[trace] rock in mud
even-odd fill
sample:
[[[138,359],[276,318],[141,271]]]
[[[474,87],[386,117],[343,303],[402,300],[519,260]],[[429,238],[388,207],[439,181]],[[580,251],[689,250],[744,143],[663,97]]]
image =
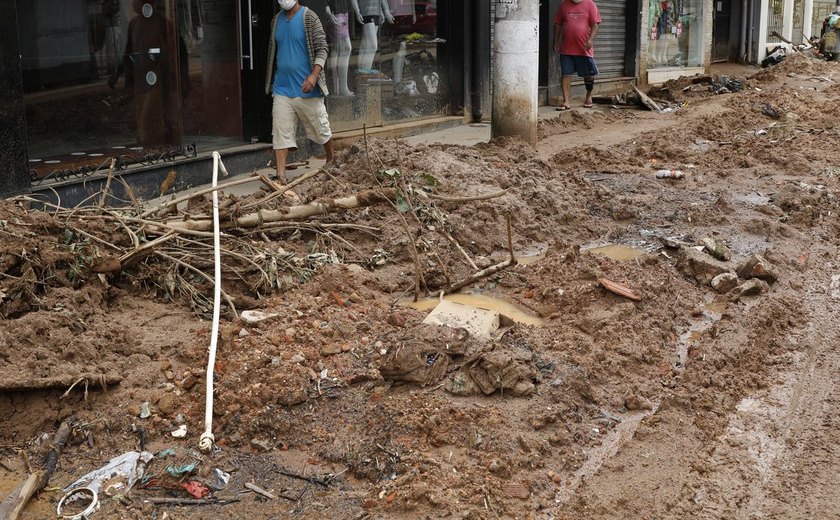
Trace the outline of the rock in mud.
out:
[[[757,279],[752,279],[733,289],[730,297],[732,301],[738,301],[741,297],[748,296],[754,296],[766,293],[769,289],[769,284],[763,280]]]
[[[721,261],[712,258],[702,252],[690,247],[685,247],[680,250],[680,256],[677,263],[678,270],[684,274],[693,278],[703,285],[709,285],[714,278],[723,273],[730,272],[729,266]]]
[[[713,278],[711,282],[712,289],[721,294],[727,293],[736,287],[739,281],[738,277],[734,274],[726,272],[728,273],[722,273]]]
[[[715,258],[722,261],[729,261],[731,258],[731,252],[722,239],[715,237],[704,237],[701,242],[707,252]]]
[[[745,279],[757,278],[772,283],[778,280],[778,275],[774,267],[760,255],[753,255],[737,269],[738,276]]]

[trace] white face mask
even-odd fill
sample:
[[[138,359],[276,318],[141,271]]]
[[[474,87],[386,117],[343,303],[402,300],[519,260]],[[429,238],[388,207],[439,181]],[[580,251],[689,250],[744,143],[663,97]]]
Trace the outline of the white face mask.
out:
[[[296,4],[298,0],[278,0],[278,2],[280,6],[284,11],[288,11],[292,9]]]

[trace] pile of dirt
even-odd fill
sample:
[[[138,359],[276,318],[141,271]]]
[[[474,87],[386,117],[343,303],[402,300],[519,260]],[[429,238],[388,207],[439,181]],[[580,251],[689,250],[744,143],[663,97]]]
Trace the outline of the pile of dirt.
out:
[[[530,146],[509,138],[471,147],[363,140],[339,154],[338,165],[295,188],[303,203],[320,203],[321,213],[304,221],[261,221],[254,227],[234,226],[263,203],[262,218],[287,212],[298,203],[267,191],[225,199],[225,288],[238,310],[259,307],[268,317],[254,324],[232,316],[223,320],[214,372],[214,432],[219,451],[197,458],[206,477],[211,466],[232,474],[220,496],[234,495],[249,481],[285,498],[267,503],[245,495],[236,503],[179,510],[181,517],[256,517],[271,514],[350,517],[617,517],[639,513],[663,518],[696,517],[708,512],[698,490],[706,484],[707,458],[741,400],[773,386],[776,366],[804,357],[805,343],[794,341],[812,319],[806,307],[823,294],[802,295],[809,280],[830,277],[829,259],[836,257],[840,182],[825,151],[840,143],[831,118],[820,110],[829,99],[825,91],[773,84],[773,88],[737,93],[696,115],[672,115],[676,126],[646,131],[609,148],[590,145],[563,150],[546,161]],[[169,236],[164,256],[148,255],[115,271],[96,267],[134,247],[135,217],[125,209],[122,223],[101,210],[38,212],[21,198],[0,204],[0,381],[19,385],[0,392],[1,493],[25,474],[25,464],[12,462],[15,448],[37,458],[46,448],[43,434],[71,416],[78,422],[54,483],[62,486],[124,451],[194,446],[203,427],[207,352],[212,327],[202,316],[211,293],[206,235]],[[473,279],[464,292],[500,312],[498,327],[485,336],[427,323],[413,296],[430,309],[453,283],[493,266],[490,274]],[[207,218],[207,198],[195,198],[175,216],[154,214],[141,235],[144,244]],[[543,131],[617,125],[624,117],[587,114],[544,123]],[[367,205],[336,212],[335,199],[365,193]],[[686,178],[661,181],[652,174],[658,168],[683,167]],[[59,495],[45,491],[32,508],[53,509]],[[109,501],[100,515],[132,514],[118,501]],[[649,481],[663,499],[652,502],[641,492]],[[188,437],[179,441],[171,433],[185,425]],[[610,477],[622,486],[597,485],[597,479]],[[632,252],[626,257],[609,253],[616,246]],[[510,247],[521,262],[509,267]],[[619,458],[628,443],[635,457]],[[609,290],[624,285],[624,297]]]

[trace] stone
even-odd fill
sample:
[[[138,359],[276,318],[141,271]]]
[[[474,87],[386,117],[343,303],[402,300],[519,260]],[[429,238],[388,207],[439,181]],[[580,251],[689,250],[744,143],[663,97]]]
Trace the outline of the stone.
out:
[[[763,280],[757,279],[751,279],[732,290],[730,298],[734,301],[738,301],[741,297],[748,296],[754,296],[766,293],[769,289],[769,284]]]
[[[409,319],[409,315],[404,312],[394,312],[388,316],[386,320],[388,324],[397,327],[404,327]]]
[[[166,379],[170,381],[174,380],[175,376],[174,372],[171,370],[167,370],[165,373],[165,375]]]
[[[347,298],[353,303],[354,303],[358,304],[363,302],[364,300],[361,296],[354,292]]]
[[[730,267],[726,264],[709,256],[698,250],[690,247],[683,247],[680,251],[680,256],[677,262],[677,269],[685,275],[693,278],[698,281],[701,285],[708,286],[715,277],[722,273],[731,272]]]
[[[701,241],[706,251],[715,258],[722,261],[728,261],[731,257],[731,252],[722,239],[715,237],[704,237]]]
[[[254,326],[262,322],[279,316],[279,314],[275,313],[268,313],[260,311],[254,310],[246,310],[241,313],[241,319],[249,326]]]
[[[173,393],[165,393],[160,399],[157,404],[158,409],[163,415],[168,415],[174,411],[175,405],[175,401]]]
[[[181,387],[186,390],[190,390],[198,381],[198,377],[191,372],[185,376],[181,383]]]
[[[265,451],[269,451],[271,450],[271,446],[269,445],[268,441],[260,439],[251,439],[251,444],[256,448],[257,448],[261,449]]]
[[[746,279],[757,278],[772,283],[778,280],[778,275],[772,265],[759,255],[753,255],[736,270],[739,277]]]
[[[721,273],[711,280],[711,287],[717,292],[721,294],[727,293],[738,285],[739,280],[737,276],[734,274],[728,272],[726,273]]]
[[[297,364],[303,363],[306,359],[302,354],[298,353],[295,353],[289,360],[290,363]]]
[[[336,343],[326,343],[320,346],[320,350],[321,354],[325,356],[338,354],[342,352],[341,344]]]
[[[250,334],[250,333],[247,329],[243,328],[239,330],[238,337],[241,338],[251,335]]]

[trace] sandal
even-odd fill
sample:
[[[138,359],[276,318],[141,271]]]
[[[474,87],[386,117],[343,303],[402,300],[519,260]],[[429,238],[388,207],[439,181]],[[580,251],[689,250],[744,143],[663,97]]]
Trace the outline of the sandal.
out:
[[[593,108],[593,103],[585,103],[583,106],[583,108],[589,109]]]
[[[561,111],[559,112],[571,110],[571,107],[568,105],[563,104],[563,105],[558,106],[554,109],[557,111]]]

